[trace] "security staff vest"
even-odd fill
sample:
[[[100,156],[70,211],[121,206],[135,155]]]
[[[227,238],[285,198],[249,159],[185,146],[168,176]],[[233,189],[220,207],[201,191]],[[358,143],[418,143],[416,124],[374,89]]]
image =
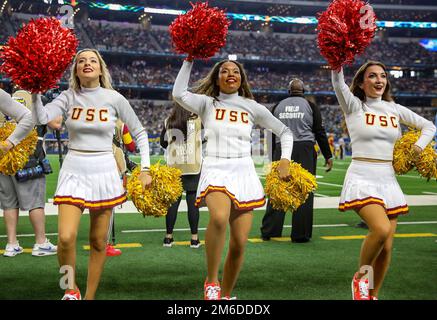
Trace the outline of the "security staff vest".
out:
[[[286,125],[293,133],[294,141],[311,141],[315,143],[315,136],[313,132],[313,111],[309,103],[305,98],[298,96],[292,96],[283,100],[277,105],[273,111],[274,116]],[[277,136],[276,138],[276,143],[280,142]]]

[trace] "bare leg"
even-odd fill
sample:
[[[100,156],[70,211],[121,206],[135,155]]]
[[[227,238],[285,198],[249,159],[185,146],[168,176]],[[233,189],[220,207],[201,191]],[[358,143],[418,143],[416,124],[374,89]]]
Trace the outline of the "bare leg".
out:
[[[230,198],[226,195],[220,192],[212,192],[207,195],[205,199],[210,213],[210,218],[205,235],[205,243],[207,263],[207,282],[211,282],[218,283],[218,278],[219,268],[224,247],[226,235],[226,228],[230,216],[231,204]]]
[[[38,244],[42,244],[44,243],[46,239],[45,228],[45,213],[43,208],[38,208],[31,210],[29,213],[29,218],[32,224],[35,234],[35,242]]]
[[[60,204],[58,210],[58,248],[57,253],[59,265],[60,267],[65,266],[69,266],[73,268],[74,274],[74,284],[70,284],[75,288],[78,288],[75,281],[76,277],[75,275],[76,267],[76,242],[79,225],[81,216],[83,211],[79,208],[75,206],[66,204]]]
[[[18,208],[16,209],[5,209],[3,213],[4,214],[4,218],[7,234],[8,243],[11,244],[16,244],[17,242],[17,228],[19,216],[19,210]]]
[[[383,283],[384,279],[389,267],[391,260],[392,249],[394,237],[396,231],[397,223],[397,218],[393,218],[395,219],[390,219],[391,227],[390,235],[384,244],[383,248],[377,258],[373,266],[374,270],[374,288],[370,290],[370,295],[378,298],[379,291]]]
[[[376,259],[380,253],[387,239],[389,238],[391,230],[391,225],[384,208],[379,205],[373,204],[363,207],[359,212],[360,217],[365,221],[369,228],[369,232],[362,244],[360,256],[359,269],[364,266],[373,266]],[[359,271],[358,274],[358,279],[366,273]]]
[[[238,278],[244,259],[244,252],[248,237],[252,224],[253,216],[252,211],[247,211],[243,212],[233,209],[229,220],[230,222],[230,239],[228,255],[227,256],[224,267],[222,288],[223,296],[230,296]]]
[[[96,291],[98,287],[106,259],[106,253],[107,233],[112,212],[112,209],[104,209],[106,210],[94,211],[90,211],[90,232],[89,236],[90,244],[90,254],[88,270],[87,287],[85,296],[85,300],[94,300]]]

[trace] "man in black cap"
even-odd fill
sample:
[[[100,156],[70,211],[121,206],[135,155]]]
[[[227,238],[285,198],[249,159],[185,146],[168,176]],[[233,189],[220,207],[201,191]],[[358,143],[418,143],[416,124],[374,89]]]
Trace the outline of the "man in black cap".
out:
[[[314,147],[316,142],[318,143],[325,160],[326,171],[330,171],[333,165],[332,156],[327,137],[323,124],[319,108],[313,103],[309,101],[304,97],[305,89],[302,80],[295,78],[290,81],[289,86],[289,97],[281,101],[272,109],[272,113],[293,131],[294,141],[292,156],[292,160],[301,164],[306,169],[314,175],[316,174],[317,154]],[[292,225],[291,238],[292,242],[302,243],[310,241],[312,234],[314,195],[311,193],[305,203],[300,206],[293,214],[292,219]],[[268,240],[272,237],[281,237],[285,215],[285,212],[278,211],[273,209],[269,201],[267,205],[267,209],[262,222],[261,233],[263,240]],[[272,148],[272,161],[280,160],[281,152],[281,147],[278,138],[273,135]]]

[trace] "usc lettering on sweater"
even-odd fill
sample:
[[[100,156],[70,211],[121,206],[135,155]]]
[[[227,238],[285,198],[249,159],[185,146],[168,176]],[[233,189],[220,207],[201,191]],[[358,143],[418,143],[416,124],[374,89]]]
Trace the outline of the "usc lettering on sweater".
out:
[[[118,118],[127,125],[131,131],[132,135],[135,139],[140,150],[142,168],[150,166],[148,137],[146,132],[128,101],[120,94],[117,91],[99,87],[93,88],[82,88],[76,91],[71,88],[63,92],[55,99],[43,107],[40,97],[33,101],[34,107],[32,111],[35,121],[39,124],[45,124],[59,116],[62,115],[69,133],[69,148],[77,150],[100,151],[105,151],[112,152],[112,147],[113,135]]]
[[[258,124],[267,129],[271,130],[280,138],[282,146],[282,158],[290,159],[293,145],[293,136],[290,130],[279,120],[274,117],[267,108],[253,100],[239,96],[237,92],[233,94],[225,94],[221,92],[218,97],[212,97],[200,94],[195,94],[188,91],[189,79],[193,63],[184,61],[181,69],[177,76],[173,90],[173,96],[176,101],[187,110],[198,115],[201,119],[205,130],[206,147],[205,156],[224,158],[251,157],[251,139],[252,129],[254,125]]]

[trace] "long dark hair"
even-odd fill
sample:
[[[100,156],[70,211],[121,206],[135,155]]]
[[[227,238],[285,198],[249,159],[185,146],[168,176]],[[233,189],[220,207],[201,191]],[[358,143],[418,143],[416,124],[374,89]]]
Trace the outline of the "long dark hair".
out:
[[[378,61],[368,61],[359,68],[354,77],[352,83],[350,87],[351,92],[362,101],[366,101],[365,91],[359,87],[364,82],[364,78],[365,72],[370,66],[380,66],[384,71],[387,75],[387,83],[384,92],[382,96],[382,100],[389,101],[393,101],[391,94],[391,85],[389,80],[387,71],[386,66],[382,63]]]
[[[253,95],[251,92],[250,86],[248,82],[246,73],[244,69],[243,65],[236,61],[232,60],[223,60],[216,63],[207,75],[206,77],[197,81],[194,87],[194,92],[200,94],[204,94],[208,96],[216,98],[220,93],[220,89],[217,83],[219,76],[219,72],[222,65],[227,62],[231,62],[235,64],[239,69],[241,77],[241,84],[238,90],[239,95],[250,99],[254,99]]]
[[[174,101],[172,111],[168,119],[166,124],[166,128],[167,130],[172,129],[176,129],[180,130],[183,134],[184,138],[184,141],[186,141],[187,135],[187,122],[188,120],[197,118],[198,116],[189,112],[175,102]],[[169,143],[173,143],[176,138],[174,135]]]

